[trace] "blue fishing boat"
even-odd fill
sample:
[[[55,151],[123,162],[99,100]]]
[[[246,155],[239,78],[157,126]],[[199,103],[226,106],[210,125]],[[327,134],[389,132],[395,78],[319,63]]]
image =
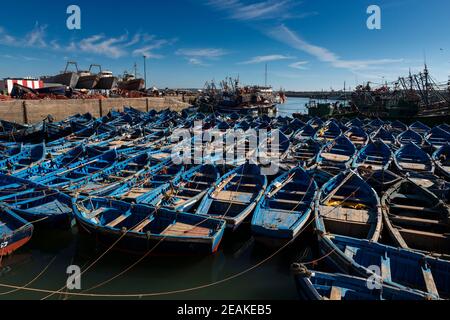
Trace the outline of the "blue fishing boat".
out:
[[[0,204],[0,257],[9,255],[23,246],[31,239],[33,232],[33,225],[29,223],[16,214],[6,206]]]
[[[324,126],[324,121],[317,117],[313,117],[309,122],[308,120],[307,125],[309,125],[317,131],[318,130]]]
[[[356,148],[350,140],[346,136],[342,135],[336,139],[326,144],[321,150],[317,156],[316,162],[319,169],[335,174],[349,168],[357,152]]]
[[[159,163],[153,160],[148,152],[145,152],[118,162],[111,167],[107,168],[99,173],[93,175],[86,181],[80,184],[73,184],[60,187],[60,189],[66,192],[74,194],[78,196],[107,196],[124,187],[125,186],[134,186],[141,177],[151,173],[154,169],[153,167]]]
[[[332,179],[322,187],[316,199],[315,210],[315,227],[318,236],[320,251],[323,256],[327,257],[327,261],[332,264],[343,259],[342,253],[337,250],[331,238],[334,235],[348,236],[360,239],[367,239],[374,242],[378,241],[380,237],[383,223],[379,197],[371,186],[365,182],[355,171],[349,170],[340,174]]]
[[[397,183],[403,179],[402,177],[389,170],[378,170],[374,171],[369,168],[362,166],[358,166],[357,170],[360,176],[373,188],[380,194],[384,192]]]
[[[338,124],[334,121],[329,121],[319,130],[318,130],[314,137],[315,140],[320,141],[327,141],[334,140],[343,133],[342,132],[342,131]]]
[[[95,158],[87,161],[83,161],[78,165],[67,169],[63,169],[32,180],[37,183],[49,186],[55,188],[64,189],[68,187],[75,188],[88,182],[92,179],[97,177],[103,173],[107,169],[114,167],[114,166],[120,158],[115,149],[110,151],[106,152]]]
[[[398,120],[395,120],[388,126],[391,133],[396,136],[407,130],[408,130],[408,126],[402,122]]]
[[[312,139],[307,140],[302,140],[291,147],[291,149],[286,158],[282,160],[281,165],[283,169],[288,171],[298,166],[303,166],[301,167],[307,168],[311,167],[315,162],[317,156],[321,149],[321,145],[316,141]]]
[[[356,127],[363,128],[364,124],[362,120],[358,118],[355,118],[351,120],[345,124],[346,126],[351,128],[352,127]]]
[[[424,141],[424,138],[418,133],[410,129],[406,130],[408,131],[405,131],[399,135],[398,135],[396,139],[398,147],[399,146],[403,146],[412,143],[414,143],[418,145],[422,145]]]
[[[36,225],[44,227],[56,227],[65,228],[69,227],[72,219],[72,198],[69,196],[58,191],[30,181],[6,175],[0,175],[0,202],[6,205],[15,213],[27,221]]]
[[[424,253],[442,257],[449,261],[450,257],[450,226],[449,222],[450,212],[450,207],[443,202],[433,193],[419,186],[411,181],[405,179],[398,183],[386,192],[382,198],[381,202],[383,211],[385,225],[392,240],[399,247],[406,249],[418,250]]]
[[[334,236],[330,238],[341,253],[343,260],[337,261],[335,266],[339,272],[365,278],[371,277],[379,280],[379,282],[405,289],[409,288],[421,291],[431,299],[450,298],[450,261],[444,260],[406,249],[401,249],[370,241],[341,236]],[[380,274],[374,273],[374,267],[378,267]]]
[[[449,181],[450,181],[450,143],[446,143],[448,144],[444,145],[434,153],[432,158],[436,166],[438,173],[439,173]]]
[[[367,134],[362,128],[358,127],[351,127],[351,128],[343,134],[347,137],[348,137],[351,142],[355,145],[357,149],[361,149],[363,147],[367,144],[369,140],[369,136]]]
[[[427,135],[426,133],[425,139],[429,145],[430,144],[434,149],[438,149],[444,145],[450,143],[450,133],[438,127],[435,127],[429,131]]]
[[[299,295],[302,300],[323,300],[346,301],[358,300],[367,301],[392,300],[426,300],[427,297],[422,293],[414,290],[407,290],[381,283],[376,287],[372,287],[368,286],[369,281],[365,278],[361,278],[342,274],[333,274],[316,271],[310,271],[304,266],[300,264],[293,264],[292,269],[294,274],[297,290]]]
[[[392,133],[391,133],[382,127],[381,127],[371,135],[371,139],[374,141],[380,140],[381,141],[387,145],[392,147],[397,141],[396,140]]]
[[[416,132],[422,136],[424,136],[429,132],[431,128],[419,121],[418,121],[410,125],[409,129],[410,129]]]
[[[290,241],[296,238],[301,232],[310,218],[315,198],[318,188],[316,183],[303,168],[297,167],[275,179],[269,186],[263,196],[258,203],[254,213],[251,225],[253,233],[257,239],[267,244],[279,244],[279,242]]]
[[[115,244],[114,249],[140,254],[147,253],[155,247],[155,251],[211,254],[217,251],[225,229],[225,222],[217,219],[173,211],[162,208],[156,208],[144,205],[138,205],[102,198],[90,198],[74,204],[75,217],[80,229],[86,231],[105,245]]]
[[[317,131],[317,129],[313,128],[311,125],[307,124],[307,125],[297,132],[294,137],[295,140],[307,140],[312,138],[316,135]]]
[[[177,179],[170,183],[167,183],[153,192],[148,193],[146,197],[142,195],[140,203],[147,204],[157,207],[162,207],[177,211],[188,212],[192,212],[193,207],[202,199],[211,186],[215,184],[220,177],[219,169],[213,165],[200,165],[185,172]]]
[[[93,159],[102,155],[102,152],[94,148],[85,146],[84,145],[80,145],[56,156],[48,155],[46,160],[31,165],[28,169],[15,173],[14,172],[14,176],[21,178],[33,180],[38,178],[58,171],[68,169],[80,165],[84,161],[88,161],[89,159]]]
[[[227,227],[235,231],[241,224],[253,211],[257,203],[264,193],[267,186],[267,177],[262,174],[259,166],[254,164],[246,163],[228,173],[219,179],[216,184],[209,189],[203,200],[200,204],[196,214],[222,219],[227,222]]]
[[[36,164],[44,160],[46,155],[46,148],[44,143],[40,144],[34,145],[26,145],[22,146],[21,151],[18,153],[0,162],[0,173],[16,174],[22,171],[24,171],[31,166]]]
[[[152,196],[155,190],[160,188],[167,184],[171,184],[175,181],[179,180],[184,171],[184,166],[180,164],[175,164],[170,160],[161,162],[150,169],[151,170],[141,177],[139,179],[136,183],[130,186],[125,186],[125,188],[120,188],[109,194],[109,196],[119,200],[134,203],[140,203]]]
[[[396,166],[400,173],[412,172],[429,173],[433,173],[435,168],[434,164],[430,156],[414,143],[409,143],[398,150],[395,154],[394,161]]]
[[[447,132],[450,133],[450,125],[449,125],[445,123],[438,126],[438,127]]]
[[[389,168],[393,160],[393,154],[390,148],[384,142],[380,140],[376,140],[375,142],[372,142],[359,151],[352,165],[353,168],[357,168],[363,166],[370,169],[374,171],[379,171],[377,170],[385,171]]]

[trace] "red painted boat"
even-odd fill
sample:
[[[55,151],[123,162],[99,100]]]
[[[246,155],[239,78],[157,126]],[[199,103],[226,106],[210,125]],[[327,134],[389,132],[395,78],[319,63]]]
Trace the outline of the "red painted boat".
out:
[[[0,256],[5,256],[9,255],[27,243],[31,239],[33,231],[33,225],[20,217],[13,212],[7,207],[3,205],[0,205]]]

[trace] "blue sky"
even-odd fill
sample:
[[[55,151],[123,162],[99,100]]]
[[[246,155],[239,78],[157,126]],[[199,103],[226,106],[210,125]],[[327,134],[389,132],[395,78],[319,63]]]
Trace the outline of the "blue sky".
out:
[[[341,1],[327,0],[251,0],[221,0],[150,1],[140,0],[118,1],[85,1],[2,1],[0,12],[0,77],[36,76],[56,73],[62,70],[66,60],[76,60],[82,70],[92,63],[98,63],[117,74],[132,70],[135,61],[138,65],[138,72],[143,73],[143,53],[149,57],[147,61],[149,82],[159,87],[202,87],[207,80],[220,80],[227,76],[239,76],[242,82],[248,84],[264,84],[264,63],[268,63],[269,81],[274,87],[292,90],[341,89],[345,82],[352,87],[365,80],[380,83],[407,74],[409,69],[416,71],[422,68],[425,55],[433,76],[440,81],[446,81],[450,73],[450,0],[345,0]],[[81,30],[67,30],[66,25],[66,9],[71,3],[81,7]],[[382,30],[370,30],[366,27],[367,7],[373,4],[381,6]]]

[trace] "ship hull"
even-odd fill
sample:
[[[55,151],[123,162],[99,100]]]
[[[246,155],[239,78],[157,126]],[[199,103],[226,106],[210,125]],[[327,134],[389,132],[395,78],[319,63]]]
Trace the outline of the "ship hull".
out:
[[[96,86],[99,81],[99,76],[95,75],[92,75],[88,76],[81,76],[78,81],[76,88],[79,89],[92,89]]]
[[[134,79],[136,80],[131,80],[123,82],[119,82],[118,86],[119,88],[119,89],[131,91],[139,91],[145,88],[145,81],[142,79]]]
[[[110,90],[115,87],[117,86],[117,81],[118,81],[116,77],[104,77],[100,78],[96,86],[95,85],[95,89],[104,90]]]
[[[70,73],[65,73],[49,77],[42,78],[41,80],[45,83],[49,83],[60,84],[69,87],[74,88],[76,87],[80,77],[77,73],[73,72],[68,72]]]

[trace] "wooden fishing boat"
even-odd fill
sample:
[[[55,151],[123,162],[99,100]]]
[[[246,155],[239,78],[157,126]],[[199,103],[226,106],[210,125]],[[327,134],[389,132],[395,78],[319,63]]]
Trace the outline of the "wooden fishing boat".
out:
[[[90,198],[74,204],[74,212],[77,223],[82,230],[86,230],[89,234],[107,245],[115,244],[114,249],[140,254],[147,253],[154,248],[158,251],[168,252],[201,253],[208,254],[216,252],[221,241],[225,228],[225,222],[217,219],[173,211],[161,208],[155,208],[144,205],[138,205],[102,198]]]
[[[449,125],[445,123],[438,126],[438,127],[443,130],[449,133],[450,133],[450,125]]]
[[[307,125],[309,125],[317,131],[318,130],[324,126],[324,121],[317,117],[313,117],[309,122],[308,120]]]
[[[403,132],[408,130],[408,126],[402,122],[398,120],[394,120],[388,127],[389,127],[389,131],[395,136],[397,136]]]
[[[385,129],[382,127],[381,127],[371,135],[371,139],[374,141],[380,140],[381,141],[387,145],[389,146],[393,146],[397,141],[393,135],[393,134],[389,132]]]
[[[394,155],[389,147],[382,140],[378,140],[370,143],[359,151],[352,165],[353,168],[357,168],[361,166],[365,167],[374,171],[380,170],[385,171],[389,168],[393,160]]]
[[[58,191],[30,181],[6,175],[0,175],[0,202],[6,205],[15,213],[30,223],[44,227],[52,227],[69,228],[72,218],[72,198],[69,196]]]
[[[450,143],[450,133],[438,127],[434,127],[434,128],[430,130],[428,134],[425,137],[426,142],[432,146],[435,150],[438,149],[444,145]]]
[[[430,131],[430,127],[429,127],[421,122],[419,121],[417,121],[410,125],[409,129],[414,131],[415,132],[416,132],[422,136],[424,136]]]
[[[334,121],[328,121],[321,129],[317,131],[316,135],[314,137],[315,140],[320,141],[327,141],[334,140],[343,133],[342,132],[342,131],[338,124]]]
[[[23,128],[16,130],[15,129],[11,131],[0,133],[0,141],[6,142],[27,143],[32,143],[36,144],[41,143],[45,140],[46,134],[46,130],[45,121],[40,122],[32,125],[28,125]]]
[[[352,127],[357,127],[361,128],[365,125],[364,124],[362,120],[358,118],[355,118],[349,121],[345,124],[346,126],[351,128]]]
[[[60,170],[63,170],[78,166],[84,161],[88,161],[102,155],[102,152],[94,148],[82,145],[79,145],[69,150],[54,157],[52,154],[47,152],[47,157],[48,159],[31,165],[28,169],[14,173],[14,176],[21,178],[33,180],[46,175],[54,173]]]
[[[308,124],[300,130],[294,135],[294,139],[297,140],[301,141],[302,140],[307,140],[311,139],[316,135],[317,131],[317,129],[315,129],[310,125]]]
[[[4,173],[13,174],[17,174],[28,169],[29,167],[37,164],[44,160],[46,155],[46,148],[44,143],[36,145],[26,145],[22,147],[20,152],[0,162],[0,172]]]
[[[315,162],[317,156],[321,149],[321,145],[316,141],[312,139],[307,140],[302,140],[298,143],[292,146],[292,147],[286,158],[282,160],[281,167],[288,171],[298,166],[303,166],[301,167],[307,168],[311,167]]]
[[[298,264],[293,264],[292,269],[294,275],[298,293],[302,300],[330,300],[343,301],[360,300],[367,301],[390,300],[424,300],[427,298],[423,293],[412,290],[407,290],[381,283],[378,288],[369,289],[367,278],[362,278],[340,274],[333,274],[316,271],[309,271],[305,266]]]
[[[449,181],[450,181],[450,143],[446,143],[448,144],[444,145],[433,154],[432,158],[436,166],[438,173],[440,174]]]
[[[344,170],[349,168],[357,152],[356,148],[350,140],[346,136],[342,135],[335,140],[330,142],[323,147],[319,153],[316,160],[317,166],[322,170],[327,171],[333,174],[336,174]]]
[[[430,156],[414,143],[409,143],[398,150],[395,154],[394,161],[397,168],[401,173],[412,172],[433,173],[435,168],[434,164]]]
[[[359,127],[352,127],[343,134],[348,137],[351,142],[355,145],[357,149],[361,149],[363,147],[367,144],[369,140],[369,136],[365,133],[363,129]]]
[[[177,211],[188,212],[192,212],[193,207],[202,199],[211,186],[215,184],[220,177],[219,169],[213,165],[200,165],[185,172],[176,180],[171,183],[167,183],[160,188],[156,189],[154,193],[150,194],[147,198],[142,200],[141,203],[151,205],[157,207],[162,207]]]
[[[180,164],[174,164],[171,160],[167,160],[160,163],[153,167],[151,171],[146,173],[143,177],[141,177],[137,183],[127,188],[120,188],[108,195],[118,200],[134,203],[140,203],[144,202],[153,195],[154,191],[164,186],[164,185],[172,183],[180,178],[184,171],[184,166]]]
[[[398,146],[404,146],[411,143],[414,143],[420,146],[424,143],[424,138],[418,133],[410,129],[407,130],[397,136],[396,141]]]
[[[150,153],[145,152],[118,162],[112,166],[101,171],[101,173],[95,174],[82,184],[73,184],[60,187],[60,190],[79,196],[107,196],[124,187],[125,186],[134,186],[139,178],[154,171],[154,166],[159,164],[151,158]]]
[[[298,167],[280,176],[272,182],[258,203],[252,221],[252,231],[256,238],[266,244],[277,244],[295,239],[301,232],[310,218],[315,198],[318,188],[316,183],[303,168]]]
[[[381,201],[385,224],[392,239],[397,246],[402,248],[416,250],[435,256],[440,256],[448,260],[450,257],[450,225],[449,221],[450,213],[450,208],[438,199],[436,195],[408,180],[403,180],[384,193]]]
[[[63,169],[37,178],[33,180],[34,182],[55,188],[62,189],[69,187],[73,189],[87,183],[91,180],[99,176],[104,173],[106,169],[113,168],[114,166],[120,158],[119,154],[115,150],[111,150],[100,155],[100,156],[90,160],[81,162],[80,164],[67,169]]]
[[[357,170],[360,176],[373,188],[380,194],[384,192],[397,183],[403,179],[402,177],[389,170],[378,170],[374,171],[371,169],[366,168],[368,167],[358,166]]]
[[[343,253],[345,258],[342,265],[337,266],[339,272],[365,278],[371,277],[378,280],[383,283],[405,289],[409,288],[421,291],[431,299],[450,298],[450,261],[444,260],[406,249],[400,249],[382,244],[358,239],[340,236],[333,236],[331,239],[339,251]],[[373,267],[378,267],[382,274],[375,274]]]
[[[378,241],[380,237],[382,228],[382,215],[379,198],[375,191],[354,171],[349,170],[340,174],[332,179],[322,187],[316,199],[315,210],[315,227],[318,236],[320,251],[323,256],[326,256],[329,263],[339,265],[343,258],[342,253],[337,250],[330,237],[333,235],[339,235],[352,237],[360,239],[367,239],[374,242]]]
[[[31,239],[33,232],[33,225],[29,223],[16,214],[6,206],[0,204],[0,257],[9,255],[23,246]]]
[[[261,168],[254,164],[246,163],[226,174],[217,181],[217,184],[210,188],[197,209],[197,214],[206,216],[210,216],[225,220],[229,229],[236,230],[240,225],[253,211],[257,203],[264,193],[267,186],[267,177],[261,174]]]

